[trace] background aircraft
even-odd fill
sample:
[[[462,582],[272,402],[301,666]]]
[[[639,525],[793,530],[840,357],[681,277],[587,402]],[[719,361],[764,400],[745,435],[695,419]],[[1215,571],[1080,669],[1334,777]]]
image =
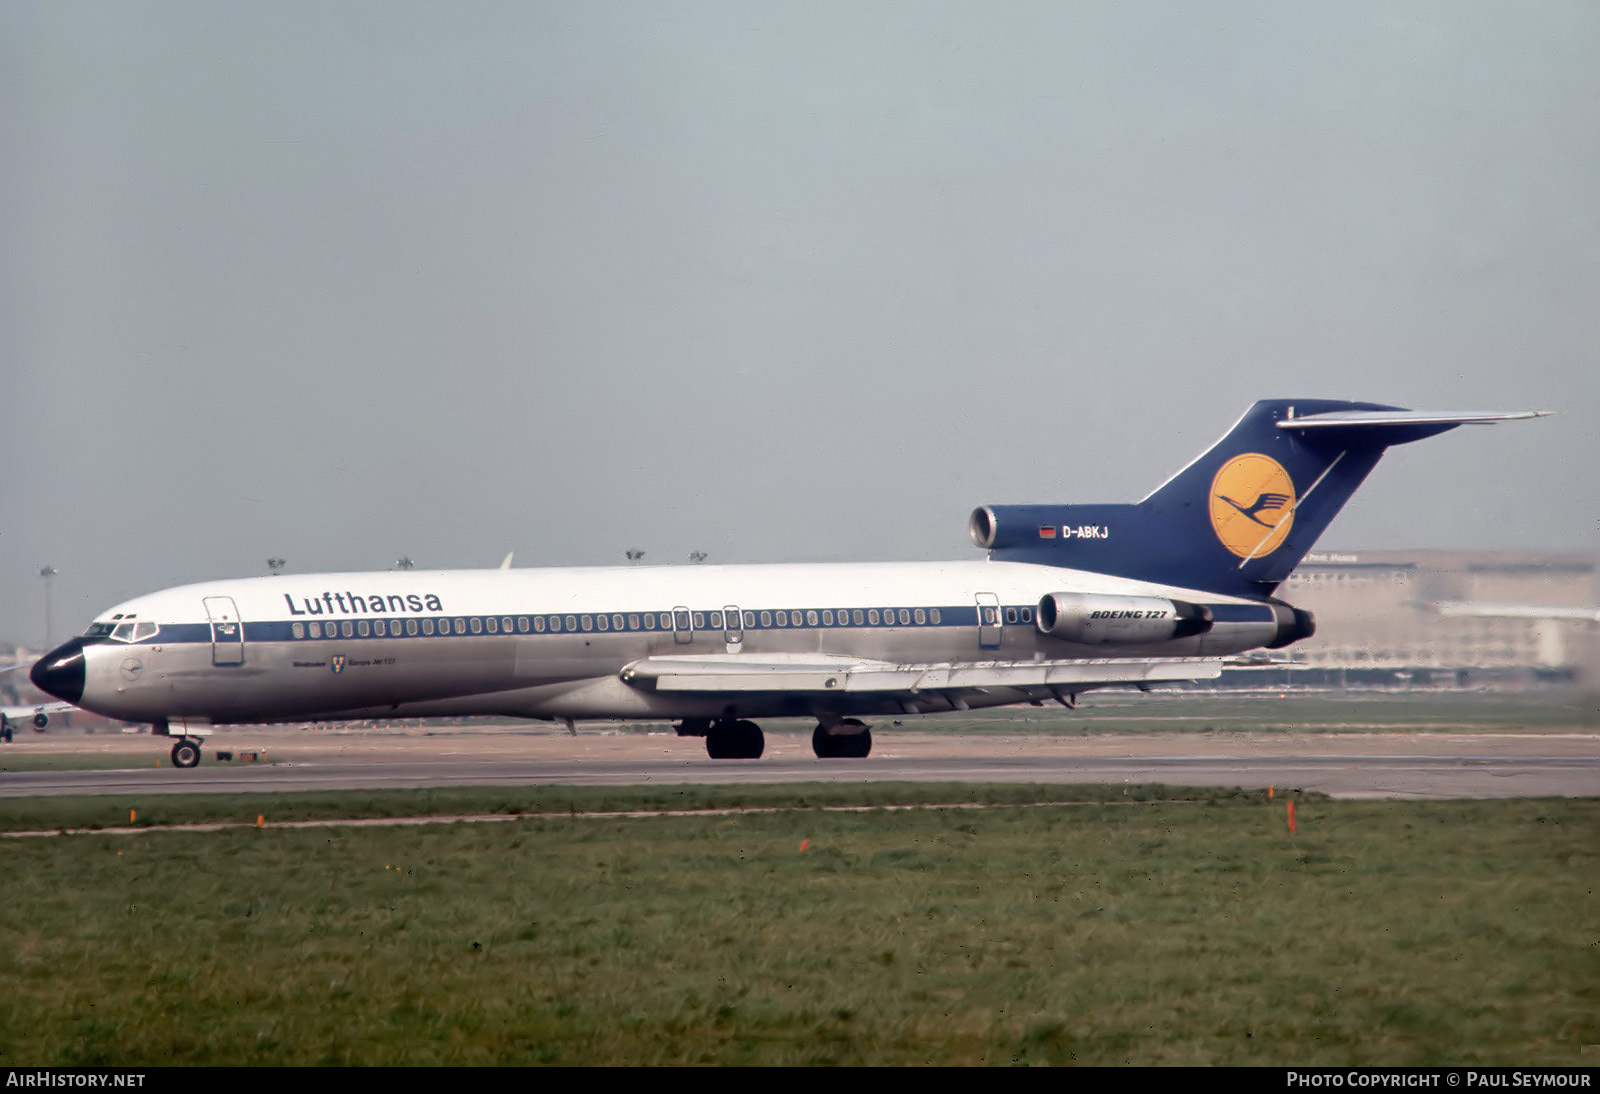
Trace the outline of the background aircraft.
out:
[[[0,709],[0,741],[10,742],[14,736],[15,728],[24,725],[29,725],[37,732],[45,732],[50,724],[50,715],[75,709],[72,704],[64,702],[51,702],[42,704],[6,706]]]
[[[1505,604],[1465,601],[1431,601],[1423,605],[1426,609],[1444,617],[1505,618],[1600,623],[1600,606],[1567,606],[1520,604]]]

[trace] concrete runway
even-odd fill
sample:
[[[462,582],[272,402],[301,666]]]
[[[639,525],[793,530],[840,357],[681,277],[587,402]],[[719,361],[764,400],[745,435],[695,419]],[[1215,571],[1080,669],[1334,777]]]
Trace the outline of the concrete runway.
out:
[[[1175,785],[1297,788],[1344,798],[1408,799],[1600,796],[1600,735],[1589,733],[1500,733],[1476,732],[1317,734],[1192,733],[1055,737],[1043,735],[952,736],[918,732],[878,733],[870,759],[817,761],[810,753],[809,734],[769,732],[766,757],[759,761],[711,761],[698,738],[598,730],[573,736],[545,729],[486,727],[439,730],[311,730],[300,726],[221,729],[208,742],[199,768],[177,771],[165,763],[169,742],[143,735],[56,735],[22,738],[0,750],[0,769],[8,756],[60,751],[127,760],[120,770],[0,771],[0,797],[89,794],[216,793],[530,785],[728,784],[807,782],[856,783],[907,781],[1070,783],[1165,783]],[[217,761],[218,749],[260,753],[261,762]]]

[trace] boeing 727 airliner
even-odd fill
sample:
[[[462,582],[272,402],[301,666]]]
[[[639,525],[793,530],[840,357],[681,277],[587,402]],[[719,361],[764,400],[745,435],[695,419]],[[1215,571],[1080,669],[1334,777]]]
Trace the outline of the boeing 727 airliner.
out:
[[[1070,707],[1086,689],[1217,677],[1228,657],[1261,647],[1279,649],[1314,633],[1311,615],[1273,597],[1275,591],[1389,447],[1468,425],[1543,413],[1430,413],[1360,402],[1275,400],[1256,403],[1217,444],[1137,504],[984,506],[970,516],[970,535],[989,558],[968,562],[389,572],[262,577],[183,586],[119,604],[33,666],[31,680],[51,695],[109,717],[154,723],[156,733],[174,738],[173,763],[192,768],[210,726],[229,723],[483,715],[559,720],[669,719],[683,735],[704,736],[711,758],[758,758],[765,745],[756,717],[815,718],[813,749],[819,757],[865,757],[872,739],[862,719],[1055,700]]]

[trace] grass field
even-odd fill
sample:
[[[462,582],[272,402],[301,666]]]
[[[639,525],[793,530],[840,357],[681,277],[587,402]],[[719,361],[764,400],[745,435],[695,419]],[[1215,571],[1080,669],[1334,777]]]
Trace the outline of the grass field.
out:
[[[168,756],[153,746],[148,755],[134,754],[104,754],[38,751],[25,753],[19,749],[0,750],[0,772],[87,770],[125,770],[137,767],[171,766]]]
[[[1402,803],[1297,801],[1299,832],[1287,832],[1285,802],[1238,793],[1185,802],[1124,802],[1121,788],[1049,787],[1049,796],[1108,800],[1098,804],[904,812],[824,812],[815,806],[861,800],[952,800],[956,787],[488,791],[506,808],[543,812],[510,823],[23,838],[0,841],[6,924],[0,936],[0,1065],[216,1063],[562,1064],[1579,1063],[1582,1046],[1600,1044],[1600,802],[1592,800]],[[583,809],[732,804],[796,808],[744,815],[593,819]],[[301,801],[299,810],[431,812],[399,793]],[[168,820],[257,811],[255,799],[154,804]],[[36,802],[0,802],[5,827],[24,826]],[[1020,802],[1043,788],[983,788],[972,797]],[[63,801],[50,806],[61,824],[107,804]],[[483,812],[484,800],[433,798],[432,803]]]

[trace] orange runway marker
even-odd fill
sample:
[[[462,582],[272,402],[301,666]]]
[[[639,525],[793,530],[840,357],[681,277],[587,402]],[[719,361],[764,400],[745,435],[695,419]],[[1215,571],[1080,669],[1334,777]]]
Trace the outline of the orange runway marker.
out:
[[[1287,801],[1287,819],[1288,829],[1291,834],[1297,832],[1297,826],[1295,812],[1295,804],[1293,800]]]

